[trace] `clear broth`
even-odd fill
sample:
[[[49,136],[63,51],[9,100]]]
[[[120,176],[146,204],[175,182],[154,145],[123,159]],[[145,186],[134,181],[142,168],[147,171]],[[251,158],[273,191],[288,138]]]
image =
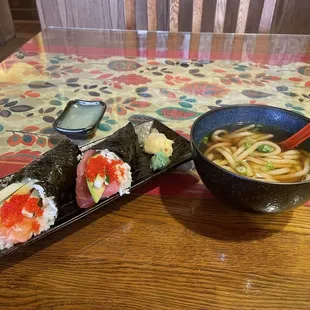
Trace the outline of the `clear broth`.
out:
[[[276,143],[284,140],[291,136],[291,133],[280,128],[275,126],[269,125],[263,125],[257,132],[269,134],[273,134],[274,138],[269,140]],[[221,127],[220,127],[216,130],[220,129],[227,130],[229,133],[246,126],[251,124],[253,123],[239,123],[241,124],[233,125],[229,125]],[[199,148],[202,153],[204,153],[206,149],[206,144],[205,144],[201,141],[199,145]],[[208,133],[206,133],[205,138],[206,136],[210,138],[212,134],[215,130],[213,131]]]

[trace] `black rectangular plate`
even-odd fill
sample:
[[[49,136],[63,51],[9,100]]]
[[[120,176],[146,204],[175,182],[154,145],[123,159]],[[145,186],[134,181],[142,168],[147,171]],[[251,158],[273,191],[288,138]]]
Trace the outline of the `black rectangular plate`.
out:
[[[190,146],[190,142],[168,127],[156,120],[152,120],[135,126],[135,130],[141,141],[146,135],[146,129],[149,133],[152,128],[156,128],[159,132],[164,133],[166,137],[174,141],[173,148],[173,153],[170,165],[163,170],[151,173],[141,181],[137,182],[133,180],[132,184],[131,191],[158,176],[187,162],[193,159]],[[0,257],[6,255],[24,247],[38,240],[83,217],[106,205],[115,200],[120,198],[119,194],[115,194],[115,195],[99,202],[93,207],[86,209],[82,209],[78,207],[76,201],[72,201],[65,205],[59,207],[59,214],[54,224],[51,228],[32,238],[24,243],[17,244],[8,249],[0,250]],[[106,138],[103,138],[80,147],[81,151],[87,151],[92,146],[94,146]],[[0,180],[0,185],[7,182],[13,175],[10,175]]]

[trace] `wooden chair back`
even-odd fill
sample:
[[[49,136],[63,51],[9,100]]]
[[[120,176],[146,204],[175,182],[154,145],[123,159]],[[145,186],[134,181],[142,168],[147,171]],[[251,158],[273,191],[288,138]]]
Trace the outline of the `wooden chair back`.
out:
[[[208,31],[217,33],[228,32],[244,33],[249,27],[252,32],[266,33],[270,32],[276,6],[277,0],[262,0],[258,1],[244,0],[115,0],[111,1],[103,0],[36,0],[42,28],[53,26],[81,28],[122,29],[134,30],[139,29],[147,29],[148,31],[167,30],[171,32],[186,31],[191,31],[196,33]],[[204,25],[209,22],[208,28]],[[229,27],[224,26],[230,24]]]
[[[266,33],[270,32],[272,22],[275,10],[276,0],[263,0],[263,8],[261,12],[258,32],[262,33]],[[226,10],[228,0],[216,0],[216,6],[213,32],[218,33],[222,33],[224,29],[225,17],[228,13]],[[250,2],[252,0],[240,0],[235,31],[237,33],[244,33],[247,25]],[[197,33],[201,32],[201,28],[204,10],[203,8],[204,0],[192,0],[192,27],[191,31]],[[180,0],[169,0],[170,4],[169,27],[169,32],[179,32],[179,20]],[[157,0],[147,0],[147,25],[149,31],[157,31],[157,21],[158,17],[157,12]],[[125,21],[126,29],[135,29],[135,21],[136,17],[135,12],[135,0],[124,0],[125,8]]]

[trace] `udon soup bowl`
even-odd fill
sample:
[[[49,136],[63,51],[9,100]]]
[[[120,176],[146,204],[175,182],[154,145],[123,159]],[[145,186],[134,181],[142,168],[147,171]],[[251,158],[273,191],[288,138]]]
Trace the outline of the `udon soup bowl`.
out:
[[[304,126],[309,123],[310,120],[304,116],[287,110],[268,106],[254,105],[231,105],[233,106],[215,109],[205,113],[198,118],[194,123],[191,130],[191,142],[194,162],[199,175],[206,187],[219,199],[232,207],[241,208],[251,211],[256,211],[266,213],[277,213],[297,207],[305,203],[310,200],[310,181],[291,183],[273,183],[265,182],[245,177],[235,174],[220,167],[205,157],[199,148],[202,139],[206,134],[210,134],[217,129],[231,125],[244,124],[260,124],[263,126],[275,126],[280,130],[286,131],[286,136],[282,136],[281,141],[295,133]],[[310,153],[310,138],[299,146]]]

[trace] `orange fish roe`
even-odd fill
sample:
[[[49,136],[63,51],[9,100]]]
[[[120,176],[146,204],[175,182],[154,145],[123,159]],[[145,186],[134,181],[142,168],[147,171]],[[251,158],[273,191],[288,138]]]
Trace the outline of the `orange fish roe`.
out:
[[[103,156],[98,156],[96,157],[91,157],[88,162],[85,171],[84,175],[90,182],[94,182],[94,181],[98,174],[102,177],[106,176],[105,175],[109,176],[109,182],[111,183],[114,181],[118,181],[118,177],[116,173],[117,169],[119,170],[122,176],[124,174],[124,170],[121,166],[115,167],[118,165],[122,165],[123,163],[121,160],[111,159],[109,163],[107,158]]]
[[[22,210],[24,209],[29,212],[34,213],[38,216],[43,216],[43,211],[38,205],[39,200],[34,197],[30,197],[30,194],[26,194],[24,195],[13,195],[9,201],[5,201],[0,209],[0,214],[1,222],[5,227],[10,228],[14,226],[15,224],[20,223],[24,220],[25,216],[22,214]]]
[[[39,232],[40,228],[40,225],[35,219],[32,224],[32,230],[35,232]]]

